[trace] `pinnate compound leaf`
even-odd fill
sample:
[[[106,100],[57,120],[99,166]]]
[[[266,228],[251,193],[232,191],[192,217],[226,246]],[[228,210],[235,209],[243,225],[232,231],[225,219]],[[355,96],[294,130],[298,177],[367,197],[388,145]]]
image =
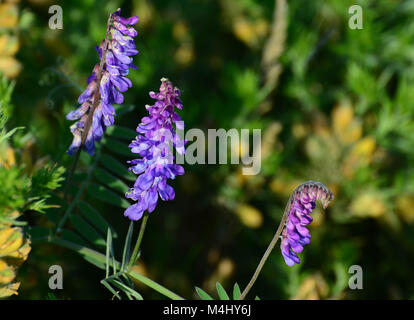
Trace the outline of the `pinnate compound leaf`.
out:
[[[88,188],[88,194],[89,194],[93,197],[103,202],[116,206],[121,207],[126,209],[130,206],[129,202],[125,200],[124,196],[119,195],[112,191],[104,187],[104,186],[93,183],[91,183]]]

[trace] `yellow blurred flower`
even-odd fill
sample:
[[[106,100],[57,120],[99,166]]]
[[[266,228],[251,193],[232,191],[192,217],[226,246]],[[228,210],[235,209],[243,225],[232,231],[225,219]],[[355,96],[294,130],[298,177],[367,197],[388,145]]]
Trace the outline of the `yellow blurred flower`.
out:
[[[145,28],[149,26],[152,22],[154,17],[154,9],[151,3],[147,0],[135,0],[134,3],[133,15],[139,16],[139,27]]]
[[[273,192],[280,195],[287,197],[289,197],[295,188],[303,182],[301,181],[296,179],[294,180],[290,180],[284,179],[280,177],[275,177],[270,183],[270,187]]]
[[[184,66],[188,66],[189,65],[193,62],[194,58],[194,49],[192,44],[188,43],[180,46],[175,53],[175,57],[174,55],[175,61]]]
[[[205,288],[209,291],[215,291],[216,283],[217,281],[222,282],[226,279],[227,279],[234,273],[235,265],[233,261],[231,259],[227,258],[222,258],[218,263],[216,269],[209,278],[204,281],[203,286]]]
[[[0,298],[6,298],[14,294],[18,294],[17,291],[21,283],[14,282],[16,276],[17,268],[25,261],[26,261],[31,250],[31,244],[30,240],[24,237],[22,228],[14,226],[14,221],[22,214],[18,210],[6,209],[6,212],[2,212],[2,216],[6,218],[0,222]],[[16,165],[15,152],[5,141],[0,147],[0,166],[2,166],[2,170],[7,170]]]
[[[21,63],[13,57],[0,57],[0,70],[6,77],[11,78],[15,78],[20,72],[22,68]]]
[[[363,218],[371,217],[376,218],[383,216],[387,210],[386,205],[383,199],[379,193],[373,192],[365,192],[356,197],[352,202],[350,206],[351,211],[353,215]]]
[[[299,300],[318,300],[323,299],[328,297],[329,292],[329,288],[327,283],[320,273],[317,273],[307,276],[304,281],[300,285],[296,295],[292,299]]]
[[[4,166],[7,170],[8,169],[12,166],[15,165],[16,161],[15,157],[14,150],[8,146],[6,146],[5,150],[1,150],[0,155],[0,165]]]
[[[17,37],[6,34],[4,34],[0,36],[0,56],[6,56],[15,55],[17,52],[19,48],[19,42]]]
[[[272,154],[275,150],[279,150],[279,151],[283,148],[281,144],[278,140],[278,137],[282,130],[282,124],[279,122],[274,122],[270,123],[264,131],[261,148],[261,153],[262,161]]]
[[[268,22],[262,18],[256,19],[258,20],[251,21],[244,17],[240,17],[235,20],[233,27],[233,31],[235,35],[238,39],[242,41],[249,46],[257,46],[267,33],[269,26]]]
[[[361,138],[362,134],[362,127],[360,122],[354,119],[354,115],[352,106],[347,103],[338,105],[332,112],[332,128],[339,139],[342,143],[346,144],[350,144],[356,141]]]
[[[376,141],[371,137],[366,137],[356,142],[351,151],[346,157],[342,164],[342,171],[345,177],[351,180],[353,176],[356,169],[362,166],[367,165],[371,163],[373,159],[374,153],[376,149]]]
[[[15,28],[18,22],[18,8],[16,4],[8,2],[0,4],[0,28]]]
[[[304,125],[300,123],[297,123],[292,126],[292,134],[296,137],[294,138],[300,139],[304,137],[308,134],[308,130],[305,125]]]
[[[20,286],[20,283],[16,282],[17,283],[11,283],[6,286],[2,287],[0,287],[0,299],[10,297],[10,296],[15,294],[16,295],[18,294],[18,290]]]
[[[17,267],[26,260],[31,249],[29,240],[23,237],[23,232],[21,228],[15,227],[11,227],[3,225],[0,229],[0,298],[4,298],[14,294],[18,294],[17,291],[21,283],[12,282],[15,280]],[[11,213],[15,216],[17,214]]]
[[[369,137],[365,137],[357,142],[352,151],[351,154],[353,156],[364,158],[364,159],[369,160],[370,158],[373,154],[375,150],[376,146],[376,142],[373,138]]]
[[[177,62],[178,63],[184,66],[190,65],[194,60],[195,56],[193,43],[192,38],[187,25],[184,21],[179,21],[174,24],[172,32],[174,38],[175,38],[181,43],[175,53],[174,57]]]
[[[178,21],[178,22],[174,24],[172,32],[174,37],[175,38],[180,41],[185,41],[189,40],[189,33],[187,24],[183,21]]]
[[[243,224],[250,228],[259,228],[263,223],[263,216],[261,212],[257,209],[247,204],[241,204],[236,207],[235,212],[238,216]]]
[[[331,172],[342,173],[343,177],[351,180],[354,176],[356,170],[373,162],[379,152],[376,141],[373,137],[363,136],[362,124],[360,120],[355,118],[352,105],[349,102],[345,101],[338,104],[333,110],[331,116],[331,124],[327,121],[326,117],[321,114],[316,114],[312,124],[312,131],[315,133],[307,138],[305,144],[305,151],[315,165],[314,170],[319,172],[321,166],[328,166]],[[337,182],[343,178],[339,176],[335,178]]]
[[[242,139],[241,139],[237,141],[237,143],[230,143],[231,153],[233,157],[242,158],[248,154],[249,150],[248,146],[250,146]]]
[[[14,56],[17,52],[19,48],[19,42],[17,36],[10,35],[9,32],[17,28],[18,24],[19,13],[17,3],[19,1],[8,1],[0,4],[0,28],[7,32],[0,36],[0,72],[9,78],[13,78],[17,76],[20,72],[22,68],[21,64]]]
[[[397,197],[396,202],[396,206],[397,212],[401,217],[403,219],[407,222],[410,223],[414,222],[414,195],[402,195]]]
[[[178,63],[184,66],[187,66],[191,64],[194,60],[194,49],[192,43],[185,43],[180,46],[175,53],[174,57],[177,62]]]
[[[221,259],[217,267],[217,275],[219,279],[224,279],[230,277],[233,273],[235,268],[234,263],[231,259],[227,258]]]

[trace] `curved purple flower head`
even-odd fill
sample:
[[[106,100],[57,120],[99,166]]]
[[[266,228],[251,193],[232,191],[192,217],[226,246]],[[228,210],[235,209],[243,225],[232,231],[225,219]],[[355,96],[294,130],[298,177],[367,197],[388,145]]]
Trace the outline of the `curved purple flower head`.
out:
[[[288,213],[286,224],[281,236],[281,251],[285,261],[288,266],[292,266],[300,263],[300,260],[296,253],[302,252],[305,245],[310,243],[311,236],[306,226],[312,222],[313,220],[310,215],[315,207],[316,200],[321,200],[324,210],[333,198],[333,194],[326,186],[319,182],[309,181],[295,189],[290,198],[286,209],[287,215]]]
[[[173,147],[180,154],[184,154],[185,150],[185,142],[178,137],[174,128],[180,129],[184,129],[184,123],[175,111],[175,107],[182,109],[183,105],[180,99],[180,92],[178,88],[174,87],[168,79],[163,78],[159,93],[149,92],[150,97],[157,100],[152,106],[145,106],[150,115],[142,118],[141,122],[136,130],[139,133],[129,146],[132,152],[138,154],[141,158],[127,162],[133,165],[128,169],[138,175],[139,175],[133,187],[124,196],[138,202],[129,207],[124,214],[131,220],[139,220],[145,211],[152,212],[156,207],[158,200],[158,195],[163,201],[173,200],[175,196],[174,189],[166,183],[168,179],[175,179],[176,176],[184,174],[184,168],[178,164],[174,164]]]
[[[130,68],[136,69],[137,68],[132,62],[132,56],[138,54],[133,37],[138,36],[136,31],[131,25],[137,24],[138,18],[134,16],[129,18],[120,17],[121,9],[119,9],[111,14],[108,20],[108,26],[105,38],[97,49],[100,58],[100,62],[96,64],[91,75],[88,80],[88,85],[86,89],[79,97],[78,101],[81,105],[78,109],[69,113],[66,118],[69,120],[79,120],[71,126],[71,131],[74,136],[73,141],[67,152],[70,156],[77,152],[82,145],[90,155],[93,155],[95,150],[95,141],[100,141],[107,127],[113,125],[115,113],[113,104],[122,104],[124,100],[123,93],[132,87],[132,83],[127,77]]]

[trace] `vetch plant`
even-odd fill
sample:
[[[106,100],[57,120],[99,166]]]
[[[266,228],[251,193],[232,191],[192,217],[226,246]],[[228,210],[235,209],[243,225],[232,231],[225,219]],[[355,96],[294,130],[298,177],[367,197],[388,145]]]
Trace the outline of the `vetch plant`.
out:
[[[126,193],[126,197],[138,202],[128,208],[124,214],[130,219],[135,221],[140,219],[146,209],[149,213],[155,209],[158,199],[158,194],[163,201],[173,200],[175,196],[174,189],[166,183],[168,179],[175,179],[176,175],[184,175],[184,168],[178,164],[174,164],[174,157],[171,149],[171,145],[175,147],[176,151],[180,154],[185,154],[184,141],[180,140],[174,129],[174,123],[176,127],[182,130],[185,124],[174,110],[175,107],[182,109],[183,105],[180,99],[180,90],[172,85],[172,84],[167,78],[161,78],[161,85],[159,93],[150,92],[150,97],[157,100],[153,106],[146,105],[149,115],[143,118],[136,130],[139,134],[136,138],[129,146],[132,152],[140,155],[143,158],[131,160],[127,162],[133,165],[130,169],[133,173],[139,175],[133,187]]]
[[[47,298],[49,265],[61,265],[64,271],[63,291],[56,291],[48,298],[165,299],[240,299],[248,284],[244,299],[348,299],[409,298],[413,296],[410,262],[406,263],[414,248],[412,236],[414,229],[414,87],[410,40],[414,35],[414,10],[407,10],[406,1],[380,1],[365,14],[345,1],[302,1],[301,5],[285,0],[253,1],[204,1],[185,6],[181,0],[162,1],[66,1],[62,10],[51,1],[13,1],[0,2],[0,73],[17,83],[0,78],[0,108],[10,121],[0,117],[0,241],[0,297],[15,293],[19,281],[18,299]],[[178,86],[183,109],[174,104],[174,111],[185,123],[185,131],[178,119],[163,113],[165,99],[160,90],[162,76],[171,80],[171,95]],[[317,197],[330,194],[315,181],[296,194],[284,215],[285,206],[294,189],[310,179],[322,182],[333,192],[337,201],[331,201],[325,211]],[[350,266],[369,267],[369,276],[354,286]],[[185,154],[174,139],[176,134],[185,142]],[[325,20],[310,19],[310,12]],[[277,230],[278,236],[266,252]]]
[[[163,201],[173,200],[175,196],[174,188],[167,184],[167,179],[175,179],[176,175],[184,175],[184,167],[174,163],[174,157],[171,149],[174,147],[179,154],[184,154],[185,150],[184,143],[177,135],[173,125],[180,129],[184,129],[184,123],[175,111],[175,107],[182,109],[183,105],[180,99],[180,90],[172,85],[172,84],[167,78],[161,78],[160,93],[150,92],[150,97],[157,100],[153,106],[147,105],[146,108],[149,112],[149,116],[144,117],[136,130],[139,134],[136,138],[129,146],[132,152],[140,155],[143,158],[131,160],[127,162],[133,165],[129,170],[139,175],[133,187],[126,193],[126,197],[138,202],[125,210],[124,215],[133,221],[140,220],[146,210],[147,212],[144,217],[136,245],[129,264],[132,266],[136,261],[149,213],[153,212],[158,202],[158,194]]]
[[[233,290],[233,300],[244,300],[257,279],[264,265],[280,237],[281,239],[281,250],[286,264],[291,267],[296,263],[299,265],[300,261],[296,253],[302,252],[303,246],[310,243],[310,235],[306,226],[312,222],[312,218],[310,215],[315,207],[317,199],[321,202],[324,209],[326,209],[329,203],[333,198],[332,192],[322,183],[315,181],[308,181],[298,186],[292,193],[288,201],[278,228],[274,236],[259,263],[251,279],[242,293],[238,284],[235,284]],[[230,300],[229,296],[219,282],[217,282],[217,292],[221,300]],[[197,294],[204,300],[212,300],[213,298],[201,289],[196,287]]]
[[[287,265],[292,267],[295,263],[299,264],[300,261],[296,253],[302,252],[303,246],[310,243],[310,237],[309,230],[305,227],[313,221],[310,215],[315,207],[315,201],[320,200],[325,210],[329,203],[333,198],[333,194],[324,184],[314,181],[308,181],[295,189],[292,193],[287,204],[279,226],[271,242],[265,252],[253,276],[241,295],[239,299],[244,299],[255,282],[268,257],[279,239],[281,237],[281,251]]]
[[[288,203],[288,213],[285,227],[282,232],[281,251],[285,261],[288,266],[301,263],[296,253],[302,252],[305,245],[310,243],[311,236],[306,226],[310,224],[313,220],[310,215],[315,207],[315,200],[321,200],[324,209],[326,208],[333,197],[332,193],[322,183],[310,181],[309,182],[298,187],[292,195]]]
[[[132,87],[132,83],[127,77],[130,68],[136,69],[137,68],[132,62],[132,56],[138,54],[133,37],[137,36],[137,32],[132,26],[139,22],[136,16],[125,18],[121,16],[121,9],[119,9],[111,14],[108,19],[105,37],[97,49],[101,61],[95,65],[92,75],[88,79],[88,85],[84,92],[79,96],[78,101],[82,106],[66,115],[68,120],[79,120],[71,126],[71,131],[74,137],[67,153],[72,156],[76,154],[73,164],[68,177],[64,198],[66,198],[69,187],[71,183],[73,173],[77,165],[82,146],[92,156],[95,152],[95,141],[101,141],[106,128],[113,125],[115,113],[114,104],[122,104],[124,100],[123,93]],[[63,223],[67,220],[64,217]]]
[[[134,221],[131,221],[125,242],[121,260],[116,260],[112,243],[116,235],[113,229],[97,210],[80,199],[86,190],[95,197],[105,202],[127,208],[129,203],[124,199],[119,199],[117,194],[101,185],[90,183],[93,177],[113,189],[128,192],[126,185],[108,172],[97,166],[102,164],[126,179],[130,179],[129,173],[116,159],[101,153],[101,149],[96,152],[95,142],[101,140],[106,129],[114,124],[115,109],[113,104],[122,104],[124,99],[122,93],[133,85],[127,77],[130,68],[136,68],[132,63],[131,56],[137,54],[133,38],[138,34],[132,26],[138,21],[138,17],[122,18],[119,9],[109,16],[105,38],[98,48],[100,63],[96,65],[88,81],[88,87],[79,98],[80,108],[68,114],[67,119],[78,120],[71,128],[74,138],[68,151],[69,155],[77,154],[67,179],[64,200],[67,200],[72,177],[83,147],[94,158],[82,183],[69,204],[57,224],[56,232],[51,236],[47,230],[36,230],[37,239],[45,239],[49,242],[71,249],[83,255],[86,260],[106,271],[106,277],[100,282],[117,297],[121,300],[120,291],[115,291],[114,287],[120,290],[130,299],[142,299],[141,295],[133,289],[132,279],[139,281],[172,299],[184,299],[148,278],[131,269],[139,255],[139,248],[145,228],[146,220],[142,222],[133,255],[130,251],[133,234]],[[143,119],[147,126],[139,125],[138,132],[143,133],[148,129],[152,128],[151,132],[142,136],[153,142],[153,158],[148,154],[140,153],[141,157],[145,155],[147,172],[154,176],[153,185],[146,188],[141,177],[129,193],[134,200],[138,201],[137,206],[142,206],[151,212],[155,206],[157,198],[153,197],[153,191],[159,192],[162,200],[171,200],[175,197],[172,188],[166,184],[166,180],[184,172],[182,167],[173,164],[167,149],[157,142],[169,141],[159,135],[166,131],[174,135],[173,123],[179,126],[179,117],[173,110],[175,106],[182,109],[182,104],[179,98],[180,92],[167,81],[163,79],[160,92],[156,94],[151,91],[150,96],[156,98],[157,102],[150,110],[150,116]],[[106,246],[106,255],[85,246],[83,242],[77,241],[78,236],[64,227],[69,217],[74,229],[96,246]],[[121,139],[131,138],[131,129],[116,126],[111,132]],[[118,141],[111,143],[107,141],[106,145],[117,152],[122,145]],[[184,152],[184,144],[173,138],[176,149]],[[74,214],[76,207],[91,224],[85,221],[80,215]],[[106,241],[99,235],[104,229],[107,235]],[[137,161],[133,159],[135,166],[134,173],[138,172]],[[146,122],[151,116],[154,121],[152,125]],[[131,215],[132,220],[138,220],[136,213]],[[151,205],[145,205],[148,199],[152,199]],[[139,196],[137,190],[143,190]],[[136,208],[132,204],[130,211]],[[161,121],[161,126],[156,125]]]
[[[185,154],[186,140],[177,133],[184,131],[184,122],[176,111],[184,109],[180,90],[166,78],[162,78],[159,92],[149,92],[149,96],[155,100],[154,104],[145,106],[148,114],[141,119],[136,131],[114,125],[115,110],[114,105],[124,103],[123,93],[133,86],[127,76],[130,68],[136,68],[132,63],[132,56],[138,54],[133,38],[138,34],[132,26],[138,22],[138,17],[122,18],[119,9],[109,16],[105,38],[97,49],[100,59],[88,81],[88,86],[78,99],[82,106],[66,115],[69,120],[78,120],[71,128],[74,137],[67,153],[75,156],[74,163],[66,181],[64,200],[68,200],[69,188],[82,148],[93,157],[88,164],[86,174],[81,174],[82,182],[70,202],[62,206],[65,211],[58,221],[55,234],[50,234],[49,230],[43,230],[43,238],[50,242],[73,250],[81,254],[87,260],[105,271],[105,277],[100,281],[116,298],[121,299],[123,295],[130,299],[144,299],[135,289],[133,279],[140,282],[171,299],[182,300],[182,297],[136,271],[134,267],[140,256],[140,250],[149,215],[156,208],[159,198],[164,201],[172,201],[175,197],[175,190],[169,183],[178,176],[184,174],[184,169],[176,158]],[[334,196],[321,182],[308,181],[295,189],[290,197],[278,229],[259,263],[251,280],[242,293],[237,282],[233,288],[233,299],[238,300],[245,298],[255,282],[263,266],[280,237],[283,259],[289,267],[300,263],[297,253],[301,253],[305,245],[310,243],[311,236],[306,226],[312,222],[311,214],[318,199],[325,209]],[[84,195],[85,191],[94,198],[118,207],[130,221],[129,229],[126,235],[121,258],[117,259],[113,245],[116,234],[113,228],[97,210],[86,202]],[[110,137],[104,139],[103,144],[112,151],[130,157],[135,154],[136,158],[126,162],[131,165],[129,169],[112,157],[104,154],[102,146],[96,146],[95,142],[101,141],[106,131],[118,138],[130,141],[128,150],[126,144]],[[106,249],[104,254],[84,245],[72,231],[64,228],[68,218],[74,229],[94,246]],[[230,296],[221,284],[217,281],[217,290],[220,300],[229,300]],[[196,291],[202,299],[213,299],[210,295],[196,287]],[[132,251],[134,228],[140,222],[139,231]],[[129,187],[123,180],[133,181],[133,186]],[[260,152],[253,152],[252,161],[255,156],[260,158]],[[260,139],[254,139],[255,144],[260,146]],[[99,184],[90,181],[95,178]],[[106,233],[106,240],[101,236]],[[132,204],[125,199],[133,200]]]
[[[88,85],[86,89],[79,97],[78,101],[81,105],[77,110],[70,112],[67,116],[67,120],[79,120],[71,126],[71,131],[74,136],[73,141],[68,151],[68,155],[74,155],[83,146],[91,156],[95,151],[95,141],[100,141],[106,128],[114,124],[114,120],[115,112],[113,104],[122,104],[124,100],[123,93],[132,87],[132,83],[127,77],[130,68],[136,69],[137,68],[132,62],[132,56],[138,54],[133,37],[137,36],[137,31],[131,25],[137,24],[138,18],[134,16],[129,18],[120,17],[121,10],[119,9],[109,16],[105,38],[97,49],[101,61],[95,65],[92,75],[88,79]]]

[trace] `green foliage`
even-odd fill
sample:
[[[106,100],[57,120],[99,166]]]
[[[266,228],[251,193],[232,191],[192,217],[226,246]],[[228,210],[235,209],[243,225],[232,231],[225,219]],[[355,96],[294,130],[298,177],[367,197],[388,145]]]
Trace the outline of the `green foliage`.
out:
[[[59,238],[86,248],[104,252],[111,238],[109,262],[101,256],[84,256],[104,271],[112,264],[103,284],[115,298],[138,297],[121,285],[130,287],[128,281],[119,273],[128,221],[122,214],[128,203],[123,195],[136,178],[125,166],[132,156],[127,147],[141,118],[146,113],[145,104],[152,104],[147,92],[157,89],[160,77],[167,76],[181,89],[184,108],[180,113],[188,129],[239,128],[262,128],[262,169],[257,176],[241,176],[241,165],[185,165],[186,174],[173,182],[177,198],[167,203],[160,203],[150,217],[150,230],[146,233],[140,265],[160,282],[189,298],[194,292],[193,282],[202,283],[205,291],[195,289],[202,299],[210,297],[204,292],[216,292],[215,283],[246,283],[279,223],[287,199],[295,186],[309,179],[324,181],[333,191],[336,199],[324,214],[317,207],[311,229],[312,243],[300,255],[302,264],[288,269],[276,248],[250,294],[262,298],[377,299],[414,298],[411,265],[406,258],[413,256],[414,150],[414,63],[414,6],[412,1],[356,1],[363,9],[363,30],[351,30],[348,26],[350,2],[341,0],[289,1],[262,0],[160,1],[134,0],[106,1],[66,1],[63,7],[65,18],[64,32],[50,32],[44,22],[47,4],[21,3],[25,21],[17,57],[23,68],[14,89],[3,78],[0,82],[1,128],[8,125],[0,134],[1,145],[13,147],[16,163],[8,169],[0,165],[0,218],[5,219],[5,208],[44,211],[45,215],[33,216],[32,239],[56,236],[57,226],[66,212],[68,220],[58,233]],[[70,168],[72,159],[65,154],[72,138],[65,115],[76,107],[77,98],[84,89],[97,59],[95,47],[102,40],[108,13],[120,6],[125,13],[139,15],[137,46],[140,52],[133,61],[140,68],[129,73],[133,86],[125,95],[125,104],[117,107],[116,125],[107,130],[95,156],[82,155],[66,203],[56,185],[62,184],[63,168]],[[72,298],[107,298],[93,272],[67,253],[39,251],[39,255],[30,262],[35,270],[43,270],[45,258],[66,264],[67,278],[78,285],[65,289],[65,296]],[[364,291],[347,289],[348,266],[360,264],[364,270]],[[22,286],[21,298],[44,298],[49,288]],[[270,65],[262,63],[268,43],[275,58]],[[148,289],[139,287],[140,293],[148,299],[160,297]],[[286,10],[279,9],[277,22],[273,20],[276,3],[285,3]],[[276,85],[269,85],[269,75],[276,72]],[[31,283],[30,273],[22,276],[23,282]],[[39,284],[48,282],[39,274]],[[6,153],[2,147],[0,154],[2,160]],[[234,287],[233,299],[239,291]]]
[[[220,300],[230,300],[230,299],[227,293],[223,287],[218,281],[216,284],[217,292],[219,296]]]
[[[120,300],[122,299],[121,295],[118,293],[122,292],[126,295],[129,300],[143,300],[143,297],[137,291],[133,289],[134,286],[128,274],[128,270],[126,268],[129,262],[131,252],[130,252],[133,230],[133,222],[131,221],[126,238],[123,251],[122,259],[122,263],[120,267],[120,271],[117,273],[117,264],[115,259],[113,247],[112,242],[112,234],[110,229],[108,228],[107,236],[106,249],[106,261],[105,266],[106,274],[105,278],[101,280],[101,284],[105,286],[113,295],[113,296]],[[118,289],[120,291],[115,291],[114,287]],[[112,274],[110,272],[112,266]]]
[[[220,283],[221,282],[216,282],[216,287],[217,293],[219,300],[231,300],[228,294],[224,288]],[[209,294],[200,288],[199,287],[195,287],[197,293],[202,300],[214,300]],[[235,282],[233,289],[233,296],[232,300],[239,300],[241,293],[239,285]]]
[[[236,283],[235,282],[233,289],[233,298],[234,300],[238,300],[239,299],[241,295],[241,291],[239,285]]]
[[[64,173],[64,167],[54,167],[50,170],[35,169],[30,172],[20,163],[20,159],[16,159],[15,155],[16,151],[13,141],[9,142],[8,139],[20,128],[15,128],[8,131],[6,127],[7,121],[7,115],[12,108],[9,103],[13,88],[13,85],[8,85],[3,77],[0,81],[0,125],[0,180],[2,184],[2,190],[0,194],[0,232],[1,236],[0,251],[0,263],[1,267],[0,274],[0,298],[7,298],[18,293],[20,283],[14,281],[16,277],[18,267],[25,261],[26,261],[31,250],[30,241],[25,236],[21,227],[27,224],[25,220],[18,220],[25,212],[32,211],[36,211],[42,213],[47,208],[52,206],[46,202],[51,196],[48,194],[60,186],[60,182],[64,179],[60,176]]]
[[[115,138],[108,138],[103,139],[102,144],[91,162],[89,158],[81,158],[81,162],[86,166],[86,171],[80,170],[75,181],[79,181],[79,187],[70,190],[72,198],[69,204],[64,207],[64,216],[70,219],[72,225],[80,238],[85,240],[94,247],[106,247],[106,242],[104,237],[109,227],[114,237],[117,237],[117,233],[102,214],[86,201],[82,200],[85,194],[91,199],[95,199],[101,202],[106,203],[116,208],[120,215],[123,210],[129,206],[129,202],[125,200],[124,195],[128,188],[128,184],[122,180],[128,177],[131,181],[131,175],[124,165],[123,165],[110,154],[117,151],[117,145],[127,145],[128,134],[117,135],[124,139],[120,141]],[[128,132],[128,129],[115,126],[116,129],[112,129],[111,132]],[[109,168],[122,169],[119,171],[113,169],[111,174],[106,168],[105,165]],[[62,234],[62,239],[69,240],[66,235]],[[62,217],[57,224],[61,227]],[[106,143],[109,139],[112,143]]]
[[[45,196],[52,191],[58,188],[61,184],[64,179],[63,175],[65,171],[64,167],[59,167],[56,165],[52,166],[48,166],[41,168],[33,174],[32,178],[32,182],[31,186],[35,194],[43,195]]]
[[[210,295],[200,288],[198,287],[195,288],[197,293],[203,301],[204,300],[214,300]]]
[[[7,141],[19,128],[15,128],[7,131],[6,127],[7,119],[7,115],[11,110],[10,100],[14,85],[8,85],[6,80],[3,77],[0,81],[0,91],[1,95],[0,104],[0,149],[2,153],[0,160],[0,178],[2,182],[2,191],[0,194],[0,220],[5,220],[10,213],[14,211],[23,212],[29,210],[35,211],[43,213],[45,209],[52,207],[45,201],[50,198],[50,193],[59,187],[64,178],[62,176],[65,169],[56,165],[51,166],[48,163],[45,168],[41,168],[30,173],[28,173],[24,165],[16,162],[14,153],[13,144]]]
[[[12,167],[8,169],[4,167],[0,167],[0,178],[3,184],[2,188],[3,192],[0,195],[0,216],[12,209],[24,211],[29,210],[36,211],[40,213],[44,213],[45,209],[55,206],[47,203],[47,199],[50,198],[50,192],[58,188],[63,179],[61,174],[65,171],[63,167],[57,167],[56,165],[49,168],[39,170],[34,172],[31,178],[25,172],[22,166]],[[48,172],[46,176],[44,172]]]

